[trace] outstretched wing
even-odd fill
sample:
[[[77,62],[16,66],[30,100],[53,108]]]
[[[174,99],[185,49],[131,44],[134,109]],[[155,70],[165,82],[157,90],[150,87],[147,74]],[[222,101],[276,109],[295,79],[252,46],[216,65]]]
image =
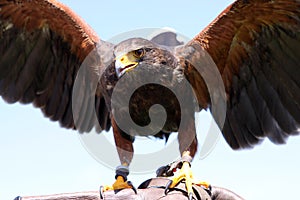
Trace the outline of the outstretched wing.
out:
[[[227,106],[226,120],[224,125],[223,134],[226,140],[233,149],[251,147],[261,141],[264,137],[268,137],[272,142],[281,144],[285,142],[286,138],[291,135],[299,134],[300,128],[300,87],[300,0],[238,0],[223,11],[218,17],[192,40],[201,45],[211,56],[217,65],[223,79],[228,99]],[[192,81],[198,97],[206,97],[202,82],[194,79]]]
[[[4,0],[0,0],[0,94],[4,100],[10,103],[18,102],[25,103],[33,103],[36,107],[41,108],[42,112],[53,121],[59,121],[62,126],[67,128],[78,129],[81,131],[89,131],[95,126],[95,122],[87,122],[83,119],[77,118],[78,122],[75,127],[72,110],[72,91],[77,73],[86,56],[96,47],[96,44],[99,40],[98,36],[84,23],[82,19],[65,6],[53,0],[44,0],[34,1],[20,0],[16,1]],[[98,89],[96,95],[90,98],[95,98],[95,108],[102,128],[107,130],[110,126],[109,113],[105,105],[106,104]],[[81,113],[76,113],[77,116],[87,116],[85,113],[86,98],[80,98],[86,95],[84,90],[77,99],[76,105],[82,106]],[[97,71],[91,67],[90,71]]]

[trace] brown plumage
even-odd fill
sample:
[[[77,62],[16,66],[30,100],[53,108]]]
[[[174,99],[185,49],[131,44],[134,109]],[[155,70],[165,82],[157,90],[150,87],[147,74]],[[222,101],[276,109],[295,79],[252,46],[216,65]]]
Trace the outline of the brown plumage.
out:
[[[0,94],[7,102],[12,103],[19,101],[23,103],[32,103],[37,107],[42,109],[43,113],[53,121],[59,121],[63,127],[75,129],[72,113],[71,102],[72,92],[75,76],[82,62],[85,58],[94,48],[99,39],[92,29],[67,7],[56,1],[10,1],[0,0],[0,25],[1,29],[0,36],[1,45],[0,86]],[[96,95],[97,109],[101,110],[105,115],[101,114],[102,119],[108,117],[102,97]],[[100,127],[107,127],[104,124]]]
[[[274,143],[284,143],[287,137],[291,135],[299,134],[300,114],[300,68],[299,64],[300,52],[300,2],[296,0],[238,0],[227,8],[210,24],[190,42],[199,44],[209,53],[216,64],[224,82],[227,98],[227,111],[223,134],[227,142],[233,149],[252,147],[267,137]],[[97,120],[88,121],[92,116],[85,116],[86,110],[89,106],[85,98],[86,92],[82,91],[79,95],[78,105],[84,105],[78,113],[72,113],[72,91],[75,79],[80,66],[85,58],[96,46],[100,39],[78,16],[65,6],[53,0],[14,1],[0,0],[0,96],[9,103],[19,102],[26,103],[32,103],[43,111],[46,117],[54,121],[59,121],[62,126],[68,128],[78,129],[82,132],[87,132],[97,125]],[[111,112],[110,99],[113,88],[106,89],[107,84],[113,84],[118,81],[113,62],[107,69],[96,69],[91,66],[90,73],[102,80],[97,87],[95,98],[96,113],[102,129],[108,130],[112,124],[117,146],[128,150],[125,161],[120,154],[122,164],[126,162],[130,163],[133,151],[132,145],[133,139],[121,131],[118,127]],[[168,107],[169,117],[163,129],[157,136],[161,137],[177,130],[180,113],[178,106],[173,98],[166,98],[165,91],[158,86],[153,89],[149,86],[136,93],[136,103],[130,104],[134,114],[133,118],[139,125],[145,125],[148,121],[147,108],[154,103],[160,103]],[[211,104],[209,94],[204,81],[191,64],[178,58],[169,51],[152,46],[142,58],[148,57],[148,64],[157,64],[168,65],[170,69],[179,71],[192,85],[201,108],[208,109]],[[180,151],[190,150],[192,157],[197,149],[197,140],[195,136],[195,128],[194,119],[191,115],[185,124],[184,131],[179,134]],[[73,114],[81,115],[79,126],[75,127]],[[189,146],[184,144],[184,137],[192,137],[193,143]],[[104,77],[97,77],[97,71],[105,70]],[[153,91],[153,97],[149,98],[149,91]]]
[[[300,50],[300,5],[299,1],[255,1],[238,1],[234,3],[222,12],[216,19],[194,38],[194,41],[199,42],[210,54],[218,67],[223,79],[228,97],[227,112],[226,120],[223,135],[232,148],[250,147],[259,142],[266,136],[274,143],[284,143],[286,138],[290,135],[299,134],[300,112],[300,66],[299,62]]]

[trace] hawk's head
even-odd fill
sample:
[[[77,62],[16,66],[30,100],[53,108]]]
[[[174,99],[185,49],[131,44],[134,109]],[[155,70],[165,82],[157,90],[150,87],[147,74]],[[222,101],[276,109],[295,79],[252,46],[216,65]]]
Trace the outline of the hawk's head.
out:
[[[175,68],[178,62],[178,60],[173,54],[171,49],[167,47],[158,45],[150,41],[140,38],[136,38],[132,39],[126,40],[122,42],[115,47],[115,57],[116,55],[115,64],[115,68],[118,78],[140,66],[150,66],[154,67],[159,66],[167,66],[173,68]]]

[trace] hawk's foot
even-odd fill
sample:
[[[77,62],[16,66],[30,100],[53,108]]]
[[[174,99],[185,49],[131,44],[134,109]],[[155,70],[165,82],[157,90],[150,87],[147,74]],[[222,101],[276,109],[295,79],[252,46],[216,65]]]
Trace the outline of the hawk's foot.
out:
[[[136,189],[130,181],[127,181],[127,177],[129,173],[128,167],[124,166],[118,166],[116,170],[116,181],[112,184],[114,185],[101,186],[100,189],[100,198],[103,199],[103,192],[107,191],[112,190],[116,191],[124,189],[133,189],[136,194],[137,192],[137,190]]]
[[[168,183],[166,186],[165,190],[165,194],[167,194],[169,189],[174,187],[181,182],[185,182],[186,189],[189,197],[189,200],[192,200],[193,198],[194,193],[193,190],[193,185],[197,185],[204,188],[205,189],[210,190],[210,186],[211,187],[209,183],[205,182],[196,181],[194,178],[189,162],[183,162],[182,168],[180,170]]]
[[[165,190],[165,194],[167,194],[170,188],[173,188],[177,186],[180,182],[184,182],[185,184],[189,199],[192,200],[194,195],[193,189],[193,185],[196,185],[204,188],[205,189],[210,190],[211,187],[209,183],[205,182],[198,181],[194,179],[194,176],[192,172],[190,163],[192,159],[189,155],[189,152],[184,152],[180,161],[177,161],[166,166],[162,167],[157,170],[157,175],[160,176],[173,176],[166,186]],[[176,173],[175,173],[177,169],[180,169],[180,171]]]
[[[116,181],[112,184],[114,185],[111,185],[103,186],[103,190],[104,192],[110,190],[119,190],[129,188],[133,188],[133,186],[131,182],[129,181],[125,181],[123,177],[122,176],[118,176],[116,179]]]
[[[118,190],[127,189],[133,189],[136,194],[137,192],[137,190],[136,189],[131,182],[132,181],[125,181],[125,180],[122,176],[118,176],[116,179],[116,180],[113,185],[100,186],[100,197],[102,200],[104,196],[103,193],[104,192],[111,190],[118,191]]]

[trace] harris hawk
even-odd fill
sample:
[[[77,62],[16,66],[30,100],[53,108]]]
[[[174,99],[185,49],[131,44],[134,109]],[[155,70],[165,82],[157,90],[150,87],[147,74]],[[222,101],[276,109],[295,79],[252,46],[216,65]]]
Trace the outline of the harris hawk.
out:
[[[233,149],[250,147],[260,142],[265,136],[275,143],[283,143],[288,136],[299,133],[299,69],[297,61],[299,57],[299,1],[257,1],[237,1],[231,5],[224,11],[209,25],[192,40],[199,44],[210,54],[217,66],[223,79],[227,96],[227,110],[223,133],[226,140]],[[0,72],[0,94],[7,102],[12,103],[18,101],[24,103],[32,103],[41,109],[45,115],[55,121],[59,121],[62,126],[68,128],[82,128],[82,131],[88,131],[91,127],[75,127],[71,105],[73,84],[78,70],[85,57],[95,48],[96,44],[100,39],[82,20],[66,7],[55,1],[6,1],[0,0],[1,47]],[[117,126],[109,106],[110,92],[104,89],[103,85],[99,84],[99,88],[95,96],[97,115],[101,128],[107,131],[112,125],[117,145],[129,150],[126,160],[123,164],[128,165],[132,157],[132,138],[124,136]],[[141,59],[132,60],[134,67],[141,65],[147,60],[151,61],[150,65],[155,65],[157,53],[165,58],[173,58],[172,62],[164,64],[177,67],[176,56],[153,46],[150,51],[136,49],[123,56],[135,59],[136,50],[141,50]],[[200,106],[204,109],[210,108],[210,101],[207,90],[200,76],[195,77],[188,70],[183,72],[194,88]],[[196,140],[188,149],[180,149],[181,153],[188,152],[193,157],[196,150]],[[178,135],[195,134],[187,129]],[[165,129],[164,134],[177,131]],[[114,61],[110,67],[117,66]],[[136,70],[131,70],[128,74],[132,74]],[[194,125],[191,118],[191,130]],[[140,115],[136,121],[141,120]],[[181,67],[186,70],[186,65]],[[42,58],[39,52],[43,52]],[[184,165],[188,168],[188,162]],[[121,61],[118,66],[122,67]],[[170,120],[166,123],[174,122]]]

